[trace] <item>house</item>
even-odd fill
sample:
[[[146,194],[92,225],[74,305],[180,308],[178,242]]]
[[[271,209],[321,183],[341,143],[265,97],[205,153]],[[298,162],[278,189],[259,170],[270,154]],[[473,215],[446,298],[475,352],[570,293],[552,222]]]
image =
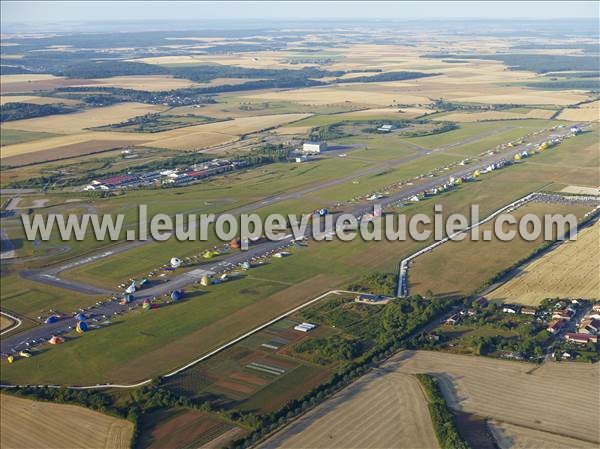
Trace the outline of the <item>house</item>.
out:
[[[535,315],[537,311],[536,310],[535,308],[533,308],[525,307],[521,309],[521,314],[530,315]]]
[[[581,321],[578,327],[579,333],[588,334],[592,334],[596,335],[596,334],[600,333],[600,320],[589,318]]]
[[[449,325],[455,325],[459,323],[461,318],[459,314],[455,314],[453,315],[447,319],[446,319],[445,323]]]
[[[328,148],[327,147],[326,143],[321,141],[322,142],[305,142],[303,145],[302,151],[305,153],[321,153],[321,152],[326,150]]]
[[[556,320],[549,324],[548,328],[547,326],[547,331],[553,334],[555,334],[559,332],[561,328],[565,325],[566,321],[564,320]]]
[[[552,317],[553,319],[557,319],[570,320],[574,313],[569,310],[565,309],[566,310],[558,310],[553,312]]]
[[[598,336],[594,335],[585,334],[577,333],[567,333],[565,336],[565,340],[569,342],[572,342],[578,344],[586,344],[592,342],[596,344],[598,340]]]
[[[514,314],[519,313],[520,309],[520,306],[516,305],[506,304],[503,307],[502,312],[507,313]]]
[[[385,125],[383,125],[376,129],[378,130],[376,131],[388,133],[389,132],[393,129],[393,125],[387,124]]]
[[[475,309],[468,309],[467,311],[467,315],[470,316],[475,316],[477,314],[477,310]]]

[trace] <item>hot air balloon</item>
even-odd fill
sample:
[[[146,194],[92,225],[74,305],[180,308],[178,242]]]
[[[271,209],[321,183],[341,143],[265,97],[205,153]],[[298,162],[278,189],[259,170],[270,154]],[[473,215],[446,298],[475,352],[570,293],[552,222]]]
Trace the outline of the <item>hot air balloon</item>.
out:
[[[207,275],[203,275],[205,276],[202,276],[201,281],[200,280],[202,286],[206,286],[210,285],[210,280],[208,276]]]
[[[51,315],[45,320],[45,324],[50,324],[54,323],[58,321],[58,317],[55,315]]]
[[[135,281],[132,281],[132,283],[130,285],[125,291],[127,294],[131,294],[135,292],[136,290],[136,285]]]
[[[183,298],[183,291],[181,290],[175,290],[171,292],[171,298],[173,301],[177,301]]]
[[[170,264],[172,268],[176,268],[180,267],[182,262],[179,258],[174,257],[170,259]]]
[[[151,308],[151,304],[149,299],[145,298],[147,299],[144,299],[142,306],[144,310],[149,310]]]
[[[82,313],[78,313],[75,317],[76,320],[80,321],[84,321],[86,318],[86,316]]]
[[[86,332],[88,329],[88,325],[84,321],[80,321],[79,323],[78,321],[76,328],[76,332],[81,334],[82,333]]]

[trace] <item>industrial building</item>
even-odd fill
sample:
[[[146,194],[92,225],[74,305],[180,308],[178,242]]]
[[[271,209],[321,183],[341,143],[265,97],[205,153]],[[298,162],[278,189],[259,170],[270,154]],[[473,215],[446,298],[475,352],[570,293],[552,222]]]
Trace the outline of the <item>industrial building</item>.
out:
[[[321,153],[321,152],[326,150],[327,146],[325,142],[321,141],[322,142],[305,142],[303,145],[302,151],[305,153]]]

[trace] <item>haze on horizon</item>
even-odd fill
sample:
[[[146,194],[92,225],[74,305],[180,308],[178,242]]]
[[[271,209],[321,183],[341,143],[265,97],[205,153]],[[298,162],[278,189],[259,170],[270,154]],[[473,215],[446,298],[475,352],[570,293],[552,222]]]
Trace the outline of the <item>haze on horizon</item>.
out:
[[[532,20],[599,19],[599,2],[556,2],[542,3],[533,1],[525,2],[431,2],[427,4],[422,2],[263,2],[148,2],[126,1],[122,2],[82,1],[2,1],[1,6],[2,27],[8,27],[2,32],[10,32],[14,25],[38,27],[42,25],[60,28],[60,24],[77,22],[96,23],[170,21],[250,21],[254,20],[267,21],[282,20],[286,21],[319,20],[434,20],[481,19],[496,20]]]

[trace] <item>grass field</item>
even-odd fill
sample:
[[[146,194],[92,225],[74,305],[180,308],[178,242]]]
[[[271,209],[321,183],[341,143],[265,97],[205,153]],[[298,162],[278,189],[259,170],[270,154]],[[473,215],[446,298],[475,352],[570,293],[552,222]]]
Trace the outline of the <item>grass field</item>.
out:
[[[413,376],[396,372],[378,370],[361,378],[322,404],[292,423],[259,446],[263,449],[280,448],[365,448],[408,447],[416,449],[432,449],[439,448],[427,406],[427,401],[417,379]]]
[[[55,136],[55,134],[49,133],[28,131],[13,129],[6,129],[2,128],[0,134],[0,146],[11,145],[30,141],[43,139]]]
[[[14,324],[14,321],[11,319],[3,315],[0,315],[0,331],[2,331],[8,328]]]
[[[456,355],[439,352],[419,351],[405,351],[395,356],[385,366],[386,370],[406,374],[424,373],[433,374],[439,379],[444,395],[452,408],[502,422],[548,433],[547,438],[555,436],[572,438],[596,445],[600,444],[600,432],[596,424],[600,411],[600,405],[594,393],[600,378],[600,368],[599,364],[547,363],[539,365],[480,357]],[[581,413],[581,406],[587,404],[585,413]]]
[[[435,119],[459,122],[470,122],[487,121],[504,120],[527,119],[550,119],[555,112],[554,110],[548,109],[531,109],[523,112],[518,112],[510,110],[506,111],[493,111],[471,112],[453,112],[446,114],[436,115]]]
[[[489,299],[520,303],[528,305],[538,305],[543,299],[551,297],[600,299],[600,280],[597,275],[600,269],[600,263],[597,258],[597,250],[600,244],[600,223],[583,230],[578,236],[577,241],[569,241],[565,242],[535,261],[521,268],[518,274],[488,295]]]
[[[1,426],[1,444],[3,449],[69,449],[73,448],[90,449],[124,449],[129,448],[133,430],[133,424],[127,421],[99,413],[82,407],[44,402],[39,402],[3,394],[0,396],[2,411],[0,420]]]

